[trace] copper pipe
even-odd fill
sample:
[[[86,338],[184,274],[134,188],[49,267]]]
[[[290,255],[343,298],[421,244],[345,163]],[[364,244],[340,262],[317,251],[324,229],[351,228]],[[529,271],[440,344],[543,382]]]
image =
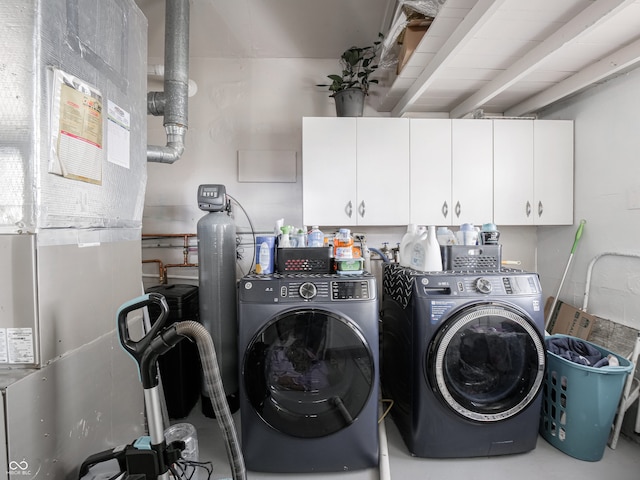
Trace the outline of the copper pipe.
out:
[[[183,233],[179,234],[142,234],[142,238],[152,238],[156,237],[161,238],[171,238],[169,237],[177,238],[182,237],[186,239],[186,238],[195,237],[198,235],[197,234],[189,233]]]
[[[160,276],[160,283],[165,284],[168,278],[167,271],[168,268],[181,267],[198,267],[198,263],[190,263],[188,257],[191,246],[189,244],[189,239],[193,237],[197,237],[197,234],[187,233],[180,234],[143,234],[142,239],[163,238],[183,238],[183,264],[167,264],[163,266]]]
[[[142,260],[142,263],[158,263],[159,267],[158,269],[159,271],[159,279],[161,284],[164,284],[166,276],[165,277],[166,272],[166,268],[164,266],[162,261],[158,259],[150,259],[148,260]]]
[[[188,263],[184,262],[186,263],[180,264],[168,264],[164,265],[164,276],[165,282],[161,282],[165,284],[168,277],[167,276],[167,270],[168,268],[181,267],[198,267],[198,264]]]

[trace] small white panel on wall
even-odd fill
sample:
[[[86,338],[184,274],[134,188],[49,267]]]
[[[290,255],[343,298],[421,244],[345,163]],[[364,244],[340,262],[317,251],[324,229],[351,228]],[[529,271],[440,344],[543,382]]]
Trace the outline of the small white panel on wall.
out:
[[[296,151],[245,150],[238,150],[238,182],[287,183],[296,183]]]

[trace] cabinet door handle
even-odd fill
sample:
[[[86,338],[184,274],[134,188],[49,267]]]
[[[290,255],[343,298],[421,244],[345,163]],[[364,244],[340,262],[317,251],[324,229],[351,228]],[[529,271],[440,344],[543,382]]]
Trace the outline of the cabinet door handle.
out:
[[[538,216],[541,217],[543,213],[543,205],[541,201],[539,201],[538,206]]]
[[[527,201],[526,206],[525,213],[526,211],[526,217],[529,217],[531,214],[531,205],[529,201]]]
[[[345,212],[350,219],[352,216],[353,210],[353,206],[351,201],[349,201],[346,206],[345,208]]]
[[[441,211],[443,215],[444,218],[446,219],[448,215],[448,205],[446,201],[443,204]]]
[[[461,206],[459,200],[456,204],[455,209],[455,214],[457,218],[459,218],[461,213]]]
[[[365,203],[363,199],[359,207],[359,213],[361,218],[364,218],[366,210]]]

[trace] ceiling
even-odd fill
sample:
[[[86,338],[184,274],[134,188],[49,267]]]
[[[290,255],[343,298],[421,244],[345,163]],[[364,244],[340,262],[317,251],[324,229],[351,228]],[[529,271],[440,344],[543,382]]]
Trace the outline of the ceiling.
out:
[[[551,104],[637,66],[640,61],[640,0],[430,0],[439,10],[433,22],[400,75],[395,75],[395,66],[379,70],[380,86],[373,101],[380,112],[390,112],[391,116],[415,116],[437,113],[455,118],[496,114],[510,116],[532,115]],[[429,3],[391,0],[191,0],[190,57],[257,58],[337,58],[348,45],[369,45],[381,30],[385,35],[398,17],[398,3],[408,5]],[[162,57],[164,29],[164,0],[135,0],[149,20],[149,57]]]

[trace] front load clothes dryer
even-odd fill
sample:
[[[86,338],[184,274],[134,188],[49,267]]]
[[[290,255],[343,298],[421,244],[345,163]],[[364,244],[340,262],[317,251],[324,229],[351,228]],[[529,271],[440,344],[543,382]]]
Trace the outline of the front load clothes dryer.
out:
[[[410,452],[419,457],[443,458],[487,456],[527,452],[536,447],[540,413],[540,393],[545,370],[544,325],[539,279],[536,274],[509,270],[476,273],[444,272],[423,273],[391,264],[385,264],[383,278],[382,337],[382,385],[384,397],[393,399],[392,416]]]
[[[243,456],[248,470],[283,473],[338,472],[376,467],[378,463],[378,390],[379,306],[375,279],[372,275],[296,274],[247,275],[239,282],[238,299],[241,435]]]

